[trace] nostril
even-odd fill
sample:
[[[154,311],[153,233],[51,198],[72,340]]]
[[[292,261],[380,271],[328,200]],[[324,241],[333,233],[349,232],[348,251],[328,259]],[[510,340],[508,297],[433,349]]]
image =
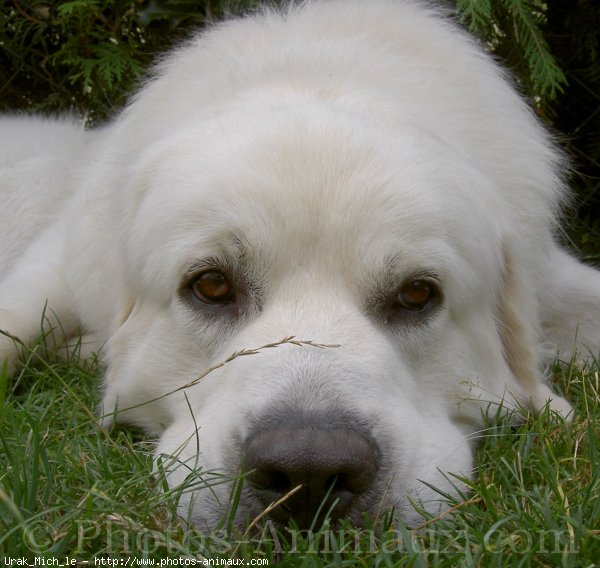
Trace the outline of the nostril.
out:
[[[326,479],[323,488],[324,493],[328,494],[334,497],[337,495],[344,493],[358,493],[351,490],[350,486],[348,483],[348,476],[345,474],[338,474],[330,476]]]
[[[334,493],[338,491],[344,487],[344,476],[340,474],[341,475],[333,475],[329,477],[325,480],[324,489],[326,491],[330,491]]]
[[[288,493],[292,488],[292,484],[290,479],[284,472],[269,468],[261,468],[251,478],[252,483],[259,489],[270,491],[277,493],[284,494]]]

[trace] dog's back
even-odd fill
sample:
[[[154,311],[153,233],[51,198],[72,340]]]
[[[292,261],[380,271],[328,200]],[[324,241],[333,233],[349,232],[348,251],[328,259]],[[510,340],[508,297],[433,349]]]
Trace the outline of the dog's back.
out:
[[[3,215],[0,224],[0,276],[5,274],[31,241],[44,230],[63,208],[63,204],[76,189],[75,177],[85,145],[86,136],[82,125],[72,120],[56,120],[15,116],[1,118],[0,123],[0,191]]]

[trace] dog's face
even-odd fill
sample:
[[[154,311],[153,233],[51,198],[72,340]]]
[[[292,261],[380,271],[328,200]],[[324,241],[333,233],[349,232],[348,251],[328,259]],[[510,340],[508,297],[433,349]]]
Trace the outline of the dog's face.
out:
[[[130,296],[124,303],[120,324],[108,345],[105,412],[118,408],[124,418],[161,435],[158,451],[173,486],[195,475],[198,487],[217,483],[219,475],[248,474],[237,513],[240,523],[299,485],[303,487],[272,515],[284,521],[290,511],[301,524],[308,524],[327,494],[335,516],[348,516],[356,522],[394,506],[410,523],[416,519],[408,498],[417,499],[433,511],[439,497],[427,484],[452,492],[453,474],[471,475],[471,438],[487,405],[520,399],[522,392],[512,373],[498,321],[498,298],[502,295],[504,211],[489,180],[440,139],[408,124],[401,129],[361,123],[318,102],[296,109],[273,109],[255,116],[229,111],[226,116],[191,125],[149,146],[133,165],[121,238]],[[180,508],[202,526],[215,524],[224,512],[231,488],[227,483],[183,495]],[[238,351],[257,348],[292,336],[301,344],[286,343],[236,357],[187,388],[177,390]],[[126,408],[163,397],[133,409]]]

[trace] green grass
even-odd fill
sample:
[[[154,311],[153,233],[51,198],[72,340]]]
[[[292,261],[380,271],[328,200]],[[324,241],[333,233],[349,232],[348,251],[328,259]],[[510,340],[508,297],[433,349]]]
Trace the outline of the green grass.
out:
[[[381,519],[372,529],[333,528],[326,525],[309,534],[288,529],[278,530],[264,519],[249,531],[237,532],[227,525],[206,536],[176,517],[176,496],[152,470],[153,442],[139,432],[121,428],[105,431],[95,419],[100,371],[96,363],[72,360],[25,366],[13,377],[0,373],[0,444],[0,562],[20,558],[92,560],[97,557],[114,560],[182,558],[264,560],[286,566],[597,566],[600,558],[600,373],[597,365],[581,371],[572,366],[555,367],[557,386],[577,407],[577,416],[570,425],[547,413],[530,418],[517,429],[505,419],[491,419],[476,456],[480,474],[470,493],[452,502],[453,513],[424,519],[422,526],[410,529]]]

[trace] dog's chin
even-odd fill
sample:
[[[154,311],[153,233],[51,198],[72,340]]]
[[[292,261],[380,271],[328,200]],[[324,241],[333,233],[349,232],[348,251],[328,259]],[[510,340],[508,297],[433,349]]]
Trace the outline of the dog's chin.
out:
[[[225,483],[221,489],[194,491],[189,489],[182,492],[177,508],[178,516],[191,527],[204,533],[220,534],[224,527],[232,528],[240,535],[252,530],[254,535],[263,531],[266,527],[279,531],[283,534],[296,530],[305,534],[311,531],[317,533],[323,530],[339,531],[344,529],[380,532],[398,528],[419,529],[433,519],[451,513],[454,506],[462,500],[466,489],[463,483],[460,491],[455,487],[447,487],[439,493],[423,486],[421,491],[405,495],[404,499],[397,502],[387,499],[381,499],[381,495],[373,496],[373,501],[378,500],[376,506],[360,504],[350,513],[340,517],[330,514],[337,504],[324,502],[318,514],[309,516],[301,515],[294,516],[285,506],[285,501],[266,507],[244,488],[238,491],[239,480],[233,483]]]

